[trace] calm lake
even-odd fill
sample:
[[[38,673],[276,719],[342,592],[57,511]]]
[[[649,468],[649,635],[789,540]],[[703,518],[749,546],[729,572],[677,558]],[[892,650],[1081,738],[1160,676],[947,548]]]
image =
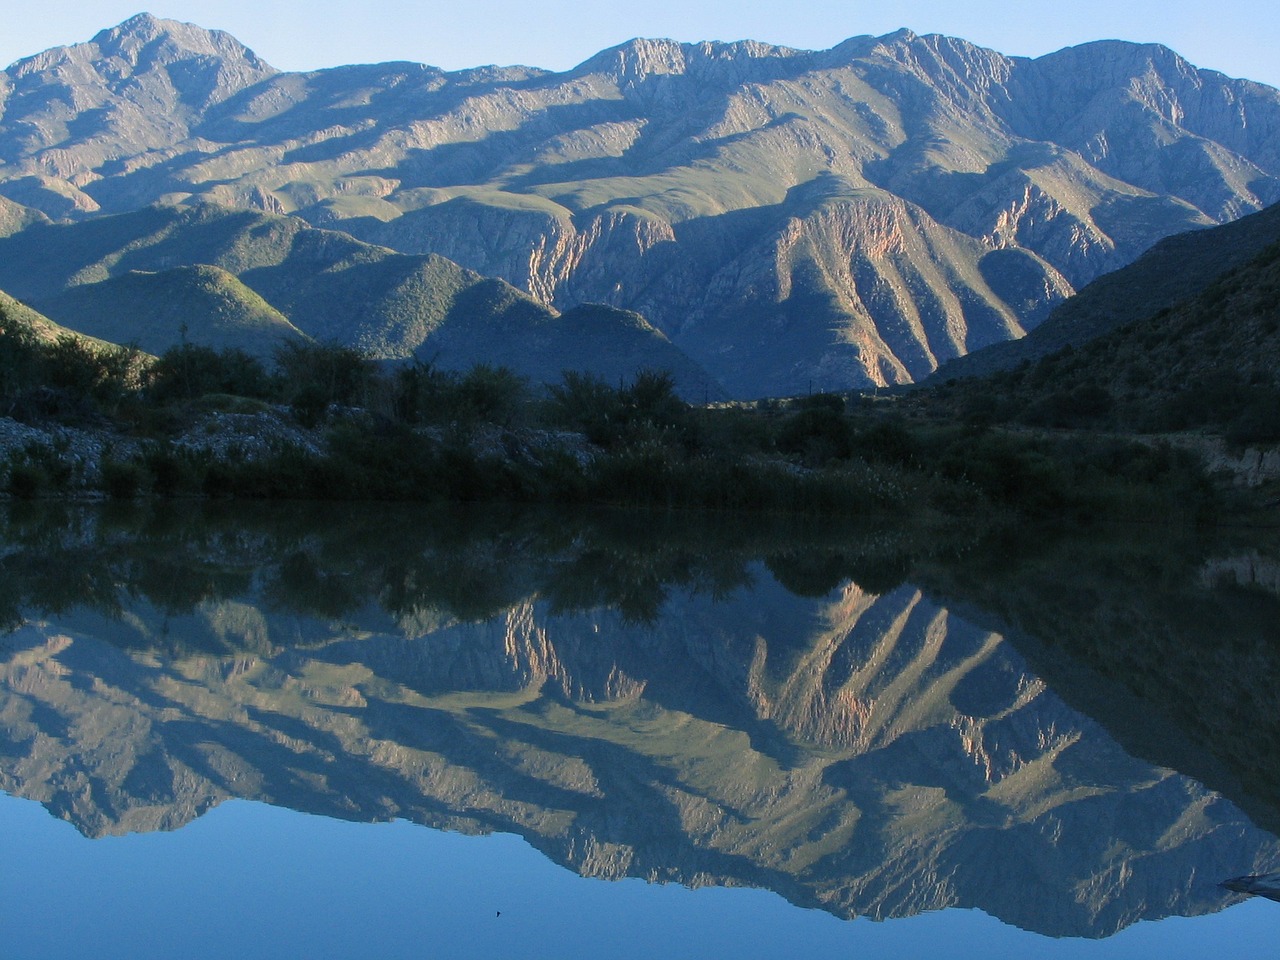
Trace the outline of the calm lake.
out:
[[[974,531],[814,526],[759,519],[332,505],[131,507],[0,504],[0,957],[13,958],[787,957],[822,951],[846,957],[1189,957],[1274,954],[1280,904],[1226,892],[1223,879],[1280,870],[1279,566],[1274,544],[1163,531],[1093,530],[1084,538],[1027,530],[1015,540]]]

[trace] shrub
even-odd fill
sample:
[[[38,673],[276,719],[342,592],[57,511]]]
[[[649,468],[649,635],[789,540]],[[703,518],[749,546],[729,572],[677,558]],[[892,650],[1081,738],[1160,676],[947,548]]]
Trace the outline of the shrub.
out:
[[[944,476],[954,481],[964,481],[972,484],[992,501],[1034,514],[1048,513],[1059,507],[1067,500],[1070,487],[1067,473],[1060,458],[1050,458],[1039,448],[1013,437],[995,434],[984,434],[965,442],[954,443],[941,459],[940,468]]]
[[[620,392],[620,399],[632,422],[642,422],[661,427],[675,427],[681,425],[690,407],[676,394],[674,377],[667,371],[642,370],[638,372],[630,385]]]
[[[505,366],[478,364],[457,381],[454,419],[465,422],[483,422],[508,427],[512,425],[525,406],[528,395],[528,382]]]
[[[263,399],[271,395],[271,383],[263,364],[245,351],[235,348],[218,351],[208,347],[190,344],[184,344],[169,350],[147,369],[144,376],[144,386],[151,400],[162,403],[177,399],[190,400],[212,394],[228,394],[236,396]]]
[[[456,375],[435,368],[432,364],[415,359],[409,364],[397,370],[390,388],[392,396],[392,413],[395,418],[409,424],[447,422],[451,397],[455,387]]]
[[[46,349],[45,358],[46,363],[45,382],[49,387],[67,391],[75,396],[91,398],[100,409],[113,412],[125,397],[133,393],[137,384],[140,356],[136,350],[110,347],[98,347],[80,338],[64,334]]]
[[[853,437],[851,427],[843,415],[828,405],[813,405],[805,408],[787,418],[780,428],[777,439],[777,447],[781,452],[796,457],[808,466],[821,466],[834,460],[847,459],[853,451]]]
[[[302,422],[314,425],[331,405],[356,406],[364,403],[376,380],[376,367],[373,361],[359,350],[335,344],[288,342],[276,352],[276,379],[280,398],[291,406]]]
[[[48,489],[50,482],[47,473],[38,465],[30,463],[19,463],[11,465],[7,487],[10,494],[19,499],[34,499],[44,494]]]
[[[1225,437],[1230,444],[1237,447],[1258,443],[1272,443],[1280,441],[1280,391],[1272,387],[1253,387],[1238,413],[1230,421],[1225,428]]]
[[[696,444],[698,436],[697,422],[689,405],[677,395],[673,376],[665,371],[642,370],[629,385],[615,389],[593,374],[565,370],[560,384],[550,387],[546,414],[552,423],[584,433],[592,443],[605,448],[631,445],[676,444],[691,448]]]
[[[144,463],[150,474],[153,492],[160,497],[172,497],[187,493],[195,493],[199,488],[202,475],[194,459],[168,445],[157,445],[144,452]]]
[[[606,447],[621,437],[624,421],[620,392],[593,374],[574,371],[565,371],[559,384],[551,385],[548,390],[547,417],[554,425],[581,432],[594,444]]]
[[[0,401],[9,401],[43,383],[44,352],[41,345],[26,326],[12,320],[0,306]],[[7,402],[0,410],[7,410]]]
[[[104,460],[101,465],[102,487],[105,493],[113,499],[133,499],[141,493],[144,486],[146,474],[142,466],[134,462],[113,460]]]
[[[856,450],[862,458],[870,462],[881,462],[905,465],[917,458],[917,437],[901,421],[894,419],[879,419],[856,437]]]

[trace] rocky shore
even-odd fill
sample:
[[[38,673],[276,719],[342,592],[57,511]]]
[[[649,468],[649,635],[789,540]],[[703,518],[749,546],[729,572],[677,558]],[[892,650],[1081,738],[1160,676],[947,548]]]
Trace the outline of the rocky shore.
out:
[[[104,495],[103,463],[141,462],[151,451],[165,450],[178,455],[220,463],[244,464],[265,461],[288,451],[319,459],[331,454],[328,432],[335,421],[310,429],[297,423],[287,408],[281,407],[248,413],[212,412],[202,415],[174,437],[159,439],[135,437],[112,427],[71,426],[51,423],[33,425],[0,416],[0,498],[9,498],[13,468],[32,463],[58,475],[57,495],[95,498]],[[540,467],[549,456],[567,456],[582,467],[598,453],[579,432],[530,429],[507,429],[484,423],[466,431],[463,443],[477,459]],[[458,440],[446,430],[434,426],[416,431],[440,446]],[[361,411],[348,411],[358,424]]]
[[[0,417],[0,491],[6,491],[13,466],[24,463],[37,463],[58,469],[63,475],[65,493],[92,495],[100,491],[104,461],[134,461],[144,455],[148,447],[166,443],[177,452],[209,456],[216,460],[257,461],[289,447],[322,456],[325,445],[320,430],[307,430],[290,421],[287,414],[266,411],[247,414],[219,412],[206,413],[176,437],[167,441],[137,438],[110,427],[80,427],[49,423],[34,425]]]

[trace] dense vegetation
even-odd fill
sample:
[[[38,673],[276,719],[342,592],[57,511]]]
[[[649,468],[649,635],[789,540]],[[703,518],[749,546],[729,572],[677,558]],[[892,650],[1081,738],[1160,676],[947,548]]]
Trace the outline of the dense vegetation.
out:
[[[548,389],[535,388],[506,368],[480,365],[463,374],[420,363],[385,369],[348,347],[293,342],[281,347],[269,365],[241,351],[183,344],[154,359],[68,337],[43,342],[14,322],[0,323],[0,413],[22,420],[76,422],[131,439],[130,453],[107,457],[89,484],[113,496],[491,501],[620,504],[853,515],[972,514],[1199,519],[1212,507],[1212,492],[1191,458],[1166,448],[1107,441],[1036,439],[977,426],[912,424],[875,401],[826,394],[743,406],[694,407],[679,397],[670,375],[649,370],[615,386],[589,374],[569,372]],[[219,413],[250,413],[291,423],[317,440],[316,444],[280,443],[263,455],[236,450],[215,455],[188,440]],[[72,486],[70,471],[54,450],[29,448],[12,457],[2,473],[9,493],[21,497],[57,494]]]

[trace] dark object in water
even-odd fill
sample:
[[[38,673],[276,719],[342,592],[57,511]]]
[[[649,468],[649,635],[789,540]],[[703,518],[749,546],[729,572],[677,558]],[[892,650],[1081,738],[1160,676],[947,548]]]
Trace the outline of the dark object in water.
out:
[[[1234,878],[1223,881],[1220,885],[1225,888],[1236,892],[1261,896],[1280,902],[1280,872],[1258,875],[1253,875]]]

